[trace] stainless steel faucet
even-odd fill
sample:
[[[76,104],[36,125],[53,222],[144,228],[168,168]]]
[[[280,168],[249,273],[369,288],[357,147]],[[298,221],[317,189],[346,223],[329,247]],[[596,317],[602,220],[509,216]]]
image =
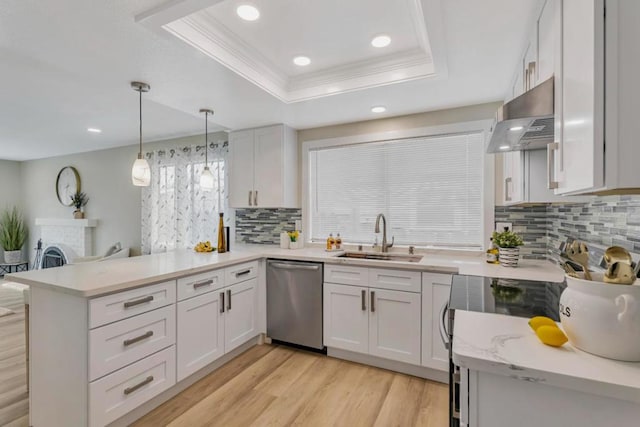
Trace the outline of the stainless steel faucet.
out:
[[[393,247],[394,242],[394,238],[392,235],[392,242],[389,244],[387,244],[386,223],[386,219],[382,213],[380,213],[377,217],[375,227],[375,233],[380,233],[380,220],[382,217],[383,227],[383,232],[381,250],[383,252],[388,252],[389,248]]]

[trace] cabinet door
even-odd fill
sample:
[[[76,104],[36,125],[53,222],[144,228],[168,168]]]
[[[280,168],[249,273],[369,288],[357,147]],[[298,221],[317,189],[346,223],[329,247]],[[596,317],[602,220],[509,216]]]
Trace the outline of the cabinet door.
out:
[[[536,83],[537,69],[537,57],[538,53],[537,38],[537,26],[535,26],[530,36],[528,45],[523,56],[523,93],[534,87]]]
[[[224,354],[224,313],[222,303],[222,290],[201,295],[178,303],[177,308],[177,379],[180,381],[212,362]]]
[[[603,93],[604,89],[604,9],[603,0],[563,0],[562,5],[562,114],[560,150],[560,170],[558,174],[559,187],[556,194],[578,193],[600,188],[604,186],[604,139],[603,135],[604,107]]]
[[[417,365],[421,364],[421,294],[406,292],[375,289],[370,289],[369,344],[369,354],[384,358]]]
[[[547,0],[537,23],[538,47],[537,74],[536,82],[539,84],[554,76],[554,69],[555,43],[558,32],[559,18],[558,10],[556,6],[557,0]]]
[[[503,182],[504,188],[503,192],[504,196],[504,204],[507,205],[522,203],[524,194],[523,187],[523,153],[520,151],[515,151],[511,152],[507,152],[503,154],[503,162],[504,178]]]
[[[241,345],[258,334],[258,280],[254,278],[229,287],[225,289],[225,353]]]
[[[323,324],[324,346],[363,353],[368,353],[369,325],[368,309],[369,305],[368,288],[362,287],[325,283],[323,289]]]
[[[253,202],[254,178],[254,130],[248,130],[229,133],[229,203],[231,208],[242,208],[252,206]]]
[[[446,305],[449,299],[450,290],[452,275],[424,273],[423,278],[422,301],[422,365],[428,367],[448,372],[449,366],[448,349],[443,341],[448,341],[446,326],[448,321],[446,317]]]
[[[283,164],[283,126],[279,125],[255,130],[255,170],[254,189],[256,192],[254,196],[254,205],[262,207],[278,207],[283,205],[284,199],[283,168],[288,166]]]

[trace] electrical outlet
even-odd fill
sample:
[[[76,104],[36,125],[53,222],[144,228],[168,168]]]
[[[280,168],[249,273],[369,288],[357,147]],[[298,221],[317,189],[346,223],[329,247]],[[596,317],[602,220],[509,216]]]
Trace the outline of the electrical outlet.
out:
[[[506,228],[511,231],[513,230],[513,223],[509,222],[496,222],[495,225],[495,230],[499,232],[502,232]]]

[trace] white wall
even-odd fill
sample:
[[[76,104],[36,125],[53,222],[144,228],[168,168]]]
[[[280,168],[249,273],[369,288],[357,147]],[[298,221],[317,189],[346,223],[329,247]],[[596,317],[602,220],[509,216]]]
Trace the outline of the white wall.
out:
[[[137,145],[37,160],[22,162],[20,166],[20,183],[23,194],[22,203],[30,228],[29,257],[33,258],[33,249],[41,233],[35,226],[35,218],[72,218],[74,208],[62,206],[57,199],[55,188],[57,173],[65,166],[73,166],[78,170],[81,181],[81,190],[87,194],[89,201],[85,209],[86,217],[99,219],[99,225],[94,231],[94,254],[101,254],[112,244],[119,241],[125,246],[132,247],[132,254],[139,254],[141,243],[141,188],[131,185],[131,167],[137,155]],[[173,148],[204,143],[204,137],[200,135],[144,144],[144,151]],[[226,133],[209,134],[209,141],[226,140]]]
[[[20,170],[21,166],[20,162],[0,160],[0,212],[7,208],[11,209],[14,205],[20,207],[21,201]],[[3,261],[3,251],[0,246],[0,261]]]

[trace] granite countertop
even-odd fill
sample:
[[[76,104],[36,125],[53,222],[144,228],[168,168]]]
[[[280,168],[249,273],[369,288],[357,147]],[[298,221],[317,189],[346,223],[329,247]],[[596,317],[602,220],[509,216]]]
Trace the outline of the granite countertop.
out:
[[[172,279],[213,269],[265,258],[271,258],[341,264],[368,267],[406,269],[442,273],[559,282],[564,281],[564,275],[561,269],[554,264],[546,261],[522,260],[519,268],[508,268],[497,265],[487,264],[484,260],[484,255],[442,251],[419,253],[425,257],[419,262],[381,261],[371,260],[339,258],[340,252],[328,252],[319,246],[292,250],[284,249],[270,245],[234,245],[231,252],[221,254],[213,253],[197,253],[191,250],[185,250],[98,262],[69,265],[58,268],[31,271],[7,275],[5,279],[28,285],[43,287],[82,297],[93,297]]]
[[[543,345],[528,325],[528,319],[504,315],[456,310],[455,314],[453,348],[453,359],[455,364],[471,370],[506,376],[524,381],[541,383],[587,393],[640,403],[640,363],[621,362],[592,355],[575,348],[569,342],[559,348]]]

